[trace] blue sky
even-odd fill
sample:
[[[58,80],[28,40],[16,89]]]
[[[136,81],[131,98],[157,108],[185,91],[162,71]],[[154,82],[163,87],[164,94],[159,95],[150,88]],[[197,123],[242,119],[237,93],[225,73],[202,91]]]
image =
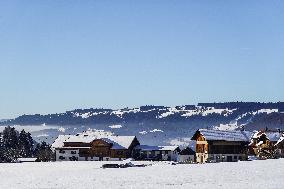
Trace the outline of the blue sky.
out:
[[[199,102],[240,101],[284,101],[284,95],[284,1],[230,1],[224,0],[188,1],[115,1],[62,1],[16,1],[0,1],[0,118],[11,118],[23,114],[62,112],[76,108],[103,107],[110,108],[133,107],[146,104],[167,105],[195,104]]]

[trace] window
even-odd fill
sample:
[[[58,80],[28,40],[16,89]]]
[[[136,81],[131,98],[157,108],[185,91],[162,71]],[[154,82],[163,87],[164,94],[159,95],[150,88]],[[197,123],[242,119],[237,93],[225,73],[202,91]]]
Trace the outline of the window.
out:
[[[60,160],[64,160],[66,158],[62,156],[59,156],[59,157]]]
[[[59,150],[59,154],[60,153],[64,154],[66,152],[63,150]]]
[[[234,156],[234,159],[237,159],[237,156]]]
[[[168,154],[168,151],[165,151],[165,154]]]
[[[71,154],[76,154],[76,151],[71,151]]]

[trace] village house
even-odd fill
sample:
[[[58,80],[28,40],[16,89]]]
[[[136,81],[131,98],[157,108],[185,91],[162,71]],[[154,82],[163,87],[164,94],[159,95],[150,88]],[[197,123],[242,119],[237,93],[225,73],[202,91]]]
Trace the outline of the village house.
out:
[[[246,131],[226,131],[216,130],[200,129],[196,131],[191,140],[196,140],[196,162],[200,163],[211,162],[231,162],[241,160],[247,160],[247,151],[249,142],[251,137],[253,133]]]
[[[253,155],[261,159],[273,158],[276,157],[277,149],[276,144],[279,140],[281,136],[281,133],[279,132],[265,131],[259,131],[255,132],[251,139],[251,143],[249,145],[249,154],[252,155]]]
[[[177,161],[178,155],[179,151],[180,153],[180,148],[177,146],[154,146],[144,145],[140,145],[135,147],[135,154],[136,159],[142,160],[146,160],[165,161]]]
[[[132,157],[133,148],[140,144],[135,136],[106,136],[100,137],[84,133],[76,135],[59,135],[55,141],[52,146],[55,150],[56,157],[56,161],[110,161],[121,160],[126,159]]]
[[[179,152],[177,159],[178,162],[195,162],[195,151],[194,151],[190,148],[188,147],[184,149]]]
[[[281,137],[279,139],[275,145],[276,151],[276,157],[280,158],[284,158],[284,132]]]

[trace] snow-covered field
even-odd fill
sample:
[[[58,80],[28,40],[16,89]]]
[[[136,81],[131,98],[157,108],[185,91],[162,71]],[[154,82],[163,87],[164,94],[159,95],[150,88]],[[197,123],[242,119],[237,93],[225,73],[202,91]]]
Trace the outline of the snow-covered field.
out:
[[[101,169],[102,162],[60,162],[38,163],[1,164],[0,165],[0,177],[1,189],[8,188],[32,188],[30,189],[51,188],[77,188],[116,189],[120,188],[139,189],[155,189],[159,188],[164,189],[172,188],[176,189],[185,188],[231,188],[248,188],[267,189],[284,188],[283,178],[284,172],[284,158],[277,160],[255,161],[249,162],[227,163],[222,163],[182,165],[171,165],[162,162],[153,164],[152,166],[141,168],[137,167],[133,168],[113,169]]]

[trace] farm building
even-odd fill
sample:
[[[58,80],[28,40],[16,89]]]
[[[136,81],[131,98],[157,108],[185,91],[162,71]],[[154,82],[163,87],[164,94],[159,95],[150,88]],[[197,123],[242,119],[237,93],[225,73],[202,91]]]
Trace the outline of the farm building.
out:
[[[251,137],[253,133],[246,131],[226,131],[216,130],[200,129],[193,135],[192,140],[196,140],[196,162],[200,163],[211,162],[220,162],[225,161],[229,162],[241,160],[247,160],[247,151],[249,142]]]
[[[255,132],[251,139],[251,143],[249,145],[249,151],[251,155],[254,155],[262,159],[262,158],[266,159],[267,158],[272,158],[276,156],[276,144],[279,140],[281,136],[281,133],[279,132],[271,132],[257,131],[259,132]]]
[[[100,137],[86,134],[86,133],[75,135],[60,135],[55,141],[52,146],[55,150],[56,154],[56,161],[100,161],[119,160],[126,159],[132,157],[132,152],[135,146],[139,145],[139,142],[135,136],[106,136]]]
[[[178,154],[180,151],[179,147],[177,146],[154,146],[144,145],[140,145],[135,147],[135,155],[136,159],[145,160],[167,161],[177,161]]]
[[[279,157],[284,158],[284,134],[282,134],[282,135],[279,139],[275,145],[276,151],[276,157]]]
[[[194,151],[190,148],[188,147],[184,149],[179,152],[177,159],[178,162],[194,162],[195,160],[195,151]]]

